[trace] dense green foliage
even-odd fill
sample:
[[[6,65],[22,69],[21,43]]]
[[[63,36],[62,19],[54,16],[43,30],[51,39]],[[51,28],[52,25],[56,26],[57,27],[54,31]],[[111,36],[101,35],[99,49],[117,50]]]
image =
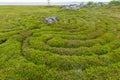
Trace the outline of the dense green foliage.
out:
[[[120,14],[120,6],[115,6],[111,8],[105,7],[107,6],[101,7],[97,7],[82,9],[78,11],[63,10],[58,7],[54,7],[32,6],[0,6],[0,80],[119,80],[120,78]],[[45,18],[50,16],[57,16],[61,20],[57,23],[49,24],[43,22],[44,18]]]
[[[111,5],[120,5],[120,0],[113,0],[108,4]]]

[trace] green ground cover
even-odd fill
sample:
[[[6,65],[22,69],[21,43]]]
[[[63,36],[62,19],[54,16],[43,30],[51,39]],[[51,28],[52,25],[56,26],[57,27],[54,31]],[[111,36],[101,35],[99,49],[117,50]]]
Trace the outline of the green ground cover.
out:
[[[119,80],[120,78],[120,14],[120,6],[116,6],[109,8],[106,6],[102,7],[84,8],[79,11],[62,10],[58,7],[33,6],[0,6],[0,80]],[[61,20],[57,23],[48,24],[43,22],[44,18],[48,17],[50,16],[57,16]]]

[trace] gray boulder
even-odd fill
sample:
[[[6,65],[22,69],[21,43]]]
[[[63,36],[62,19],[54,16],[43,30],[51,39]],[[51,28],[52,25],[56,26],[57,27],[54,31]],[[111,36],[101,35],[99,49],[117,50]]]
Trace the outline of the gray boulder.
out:
[[[85,8],[89,8],[89,6],[88,5],[84,5],[81,7]]]
[[[50,23],[57,22],[59,21],[57,17],[53,16],[51,17],[45,18],[44,22]]]
[[[73,4],[74,5],[62,6],[62,9],[73,10],[80,10],[80,9],[79,5]]]

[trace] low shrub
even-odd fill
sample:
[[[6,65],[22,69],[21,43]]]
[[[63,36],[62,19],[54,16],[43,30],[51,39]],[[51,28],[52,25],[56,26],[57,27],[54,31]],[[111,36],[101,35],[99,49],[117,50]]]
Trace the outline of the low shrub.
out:
[[[47,40],[47,44],[51,46],[52,47],[65,47],[66,45],[66,40],[62,39],[58,37],[55,37],[53,38],[48,41]]]
[[[45,43],[44,43],[40,37],[35,37],[37,38],[30,38],[29,43],[31,47],[42,50],[48,50],[49,46]]]
[[[97,44],[91,48],[92,52],[98,55],[102,55],[107,53],[111,51],[109,50],[111,50],[109,46],[105,45],[106,46],[99,45],[101,44]]]
[[[77,49],[71,48],[51,48],[50,51],[54,53],[56,53],[60,55],[72,55],[70,56],[75,55],[79,56],[84,55],[92,55],[93,54],[89,48],[85,47],[81,47],[79,48],[75,48]]]

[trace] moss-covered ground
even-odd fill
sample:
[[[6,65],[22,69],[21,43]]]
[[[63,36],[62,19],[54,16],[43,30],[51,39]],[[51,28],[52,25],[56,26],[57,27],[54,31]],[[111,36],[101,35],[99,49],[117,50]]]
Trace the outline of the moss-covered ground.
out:
[[[116,6],[112,8],[104,7],[84,8],[79,11],[62,10],[58,7],[33,6],[0,6],[0,80],[120,80],[120,6]],[[51,16],[57,16],[61,20],[57,23],[50,24],[43,22],[44,18],[48,17]]]

